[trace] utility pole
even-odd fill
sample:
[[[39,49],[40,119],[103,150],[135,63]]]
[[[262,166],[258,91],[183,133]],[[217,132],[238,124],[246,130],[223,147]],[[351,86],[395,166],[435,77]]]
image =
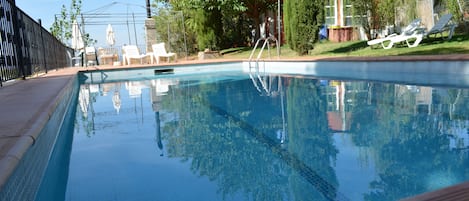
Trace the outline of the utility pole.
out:
[[[151,18],[151,11],[150,4],[150,0],[146,0],[146,6],[147,18]]]
[[[135,21],[135,16],[133,12],[132,13],[133,23],[134,29],[135,43],[138,47],[137,35]]]
[[[155,44],[157,41],[156,27],[155,20],[152,18],[151,13],[151,7],[150,0],[146,0],[146,6],[147,18],[145,21],[145,32],[146,46],[146,50],[147,52],[151,52],[152,50],[152,44]]]

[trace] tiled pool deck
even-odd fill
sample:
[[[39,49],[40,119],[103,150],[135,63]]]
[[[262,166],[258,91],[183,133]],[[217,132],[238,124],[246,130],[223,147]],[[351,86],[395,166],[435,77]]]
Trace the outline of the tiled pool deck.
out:
[[[79,71],[135,68],[148,67],[154,65],[135,65],[131,66],[93,66],[85,68],[81,67],[68,67],[39,76],[21,80],[5,83],[0,89],[0,126],[1,130],[0,135],[0,189],[2,189],[8,179],[18,164],[23,155],[33,144],[38,135],[56,108],[59,99],[75,76]],[[405,56],[381,57],[353,57],[331,58],[310,58],[282,59],[282,61],[446,61],[469,61],[469,54],[458,54],[456,55]],[[426,200],[469,200],[469,181],[460,185],[406,199],[407,201]],[[168,65],[174,65],[204,63],[224,62],[243,61],[237,60],[215,59],[216,60],[194,61],[186,61],[182,60]]]

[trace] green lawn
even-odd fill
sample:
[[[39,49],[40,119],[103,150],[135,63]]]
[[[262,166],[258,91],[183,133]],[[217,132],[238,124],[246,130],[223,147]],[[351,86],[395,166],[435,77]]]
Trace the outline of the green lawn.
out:
[[[460,34],[453,36],[452,40],[445,40],[439,37],[435,38],[425,38],[417,47],[409,48],[404,43],[393,47],[393,48],[385,50],[379,45],[371,47],[366,44],[366,41],[356,41],[337,43],[326,41],[319,42],[315,45],[313,50],[310,51],[309,55],[299,56],[286,45],[281,47],[281,58],[306,58],[318,56],[326,57],[329,56],[333,57],[350,56],[383,56],[406,55],[430,55],[453,54],[469,54],[469,34]],[[248,47],[244,47],[240,48],[234,48],[221,51],[224,58],[233,59],[248,59],[250,54],[251,54],[252,48]],[[277,51],[274,46],[271,50],[271,58],[277,58]],[[268,58],[268,52],[266,48],[260,58]],[[254,55],[254,59],[258,56],[259,49],[257,49]]]

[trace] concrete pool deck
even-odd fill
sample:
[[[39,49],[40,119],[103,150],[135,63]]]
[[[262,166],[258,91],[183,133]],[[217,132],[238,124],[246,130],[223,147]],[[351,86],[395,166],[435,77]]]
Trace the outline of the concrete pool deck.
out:
[[[2,114],[0,124],[0,189],[2,189],[9,177],[14,171],[25,152],[33,145],[35,140],[55,109],[61,96],[75,77],[79,71],[105,70],[150,67],[156,65],[134,65],[130,66],[104,66],[76,67],[69,67],[51,71],[45,74],[29,78],[25,80],[18,80],[5,83],[0,89],[0,114]],[[469,61],[469,54],[458,54],[455,55],[402,56],[382,57],[359,57],[325,58],[305,58],[283,59],[279,61]],[[469,182],[437,191],[428,193],[411,198],[408,200],[458,200],[469,197]],[[182,61],[158,66],[224,62],[239,62],[244,60],[213,59],[215,60],[195,61]]]

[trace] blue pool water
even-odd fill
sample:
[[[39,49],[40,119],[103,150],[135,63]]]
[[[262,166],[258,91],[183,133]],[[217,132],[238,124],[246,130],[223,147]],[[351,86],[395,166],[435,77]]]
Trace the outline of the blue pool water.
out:
[[[82,200],[159,200],[163,201],[190,200],[302,200],[396,200],[453,185],[469,180],[469,91],[466,85],[440,85],[445,81],[429,76],[436,84],[356,79],[311,75],[253,71],[249,73],[238,68],[221,68],[179,70],[159,72],[152,69],[145,73],[137,71],[84,73],[79,91],[73,135],[70,151],[68,166],[62,165],[68,178],[60,180],[54,185],[48,185],[47,189],[62,188],[62,195],[57,198],[73,201]]]

